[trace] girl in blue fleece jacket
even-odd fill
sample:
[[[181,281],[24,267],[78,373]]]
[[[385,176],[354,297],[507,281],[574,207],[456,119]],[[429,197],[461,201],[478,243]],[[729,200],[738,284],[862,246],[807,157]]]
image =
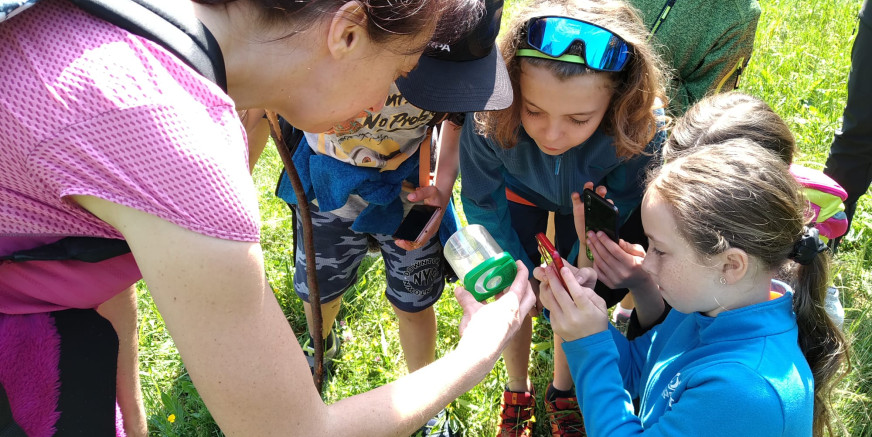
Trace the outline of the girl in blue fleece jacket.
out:
[[[597,185],[619,208],[622,235],[634,232],[643,239],[639,218],[631,219],[641,200],[644,168],[655,158],[665,137],[661,120],[664,89],[659,60],[645,41],[647,30],[634,10],[621,1],[566,0],[538,2],[518,14],[502,36],[501,49],[516,96],[511,107],[501,111],[475,114],[475,124],[466,120],[460,142],[461,197],[467,221],[485,226],[504,250],[531,268],[539,264],[535,233],[546,231],[548,212],[555,212],[555,247],[565,257],[584,234],[583,217],[573,217],[574,205],[580,205],[578,194],[586,186]],[[533,391],[528,375],[532,322],[528,316],[519,334],[515,336],[503,354],[509,378],[504,392],[499,435],[528,437],[534,404]],[[554,435],[582,435],[581,418],[572,389],[572,380],[561,349],[555,348],[554,380],[544,395]],[[626,294],[605,290],[613,304]]]
[[[541,280],[540,299],[551,311],[552,327],[567,341],[563,345],[570,366],[589,436],[675,435],[739,436],[821,436],[830,423],[829,397],[847,353],[846,341],[823,307],[829,269],[827,248],[814,228],[807,227],[806,200],[784,161],[746,138],[703,146],[667,163],[651,178],[642,203],[642,219],[650,245],[642,265],[658,286],[666,302],[673,308],[664,321],[631,342],[609,325],[604,303],[590,288],[597,277],[594,269],[563,269],[560,273],[570,289],[564,289],[554,275],[538,268],[534,275]],[[631,398],[640,397],[640,413],[635,416]],[[773,278],[786,276],[796,289]]]

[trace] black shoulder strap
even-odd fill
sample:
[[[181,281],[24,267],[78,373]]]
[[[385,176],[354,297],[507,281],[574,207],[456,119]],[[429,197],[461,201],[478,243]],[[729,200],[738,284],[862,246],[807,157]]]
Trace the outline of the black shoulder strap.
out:
[[[220,48],[214,37],[204,25],[194,18],[174,16],[162,6],[179,0],[70,0],[76,5],[87,12],[137,35],[141,36],[161,45],[201,74],[218,85],[226,92],[227,88],[225,65]]]
[[[6,392],[1,383],[0,385],[0,437],[27,437],[26,433],[21,428],[15,421],[12,414],[10,403]]]
[[[35,261],[46,261],[73,260],[94,263],[102,261],[131,252],[126,240],[95,237],[65,237],[55,242],[30,249],[16,252],[9,255],[0,256],[0,260],[16,262]]]

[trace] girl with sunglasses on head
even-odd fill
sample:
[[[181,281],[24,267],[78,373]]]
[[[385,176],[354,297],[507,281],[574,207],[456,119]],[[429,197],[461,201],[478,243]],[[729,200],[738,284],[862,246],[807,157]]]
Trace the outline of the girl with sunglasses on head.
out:
[[[594,269],[565,268],[559,273],[569,289],[563,288],[555,274],[537,268],[534,275],[541,280],[540,298],[551,311],[552,326],[566,341],[563,345],[576,385],[576,390],[590,437],[644,435],[669,436],[697,435],[718,436],[813,436],[832,435],[829,399],[847,355],[846,340],[823,308],[830,268],[826,245],[812,226],[804,193],[780,157],[750,140],[736,137],[720,143],[706,142],[671,160],[651,176],[642,205],[642,216],[650,246],[642,265],[672,309],[663,322],[631,341],[609,324],[604,302],[589,289],[597,276]],[[640,397],[640,412],[635,415],[631,398]]]
[[[249,172],[247,142],[237,109],[263,108],[280,113],[299,128],[320,132],[367,109],[383,105],[393,80],[413,69],[426,45],[434,39],[450,43],[449,33],[471,28],[475,1],[413,0],[398,3],[384,0],[216,0],[155,2],[162,11],[212,37],[225,67],[226,90],[196,72],[166,48],[83,11],[67,0],[41,0],[24,12],[17,8],[22,2],[0,2],[0,66],[0,75],[12,85],[0,95],[0,386],[0,430],[17,436],[116,436],[116,378],[118,335],[109,322],[92,309],[110,300],[139,279],[143,279],[200,395],[223,433],[229,436],[312,435],[408,435],[488,373],[535,300],[521,265],[519,278],[501,299],[484,307],[462,290],[455,293],[466,313],[460,326],[465,332],[455,351],[391,384],[327,405],[316,391],[301,348],[266,279],[259,229],[257,194]],[[57,242],[68,235],[127,241],[129,252],[94,263],[77,260],[27,261],[20,253]],[[121,8],[132,4],[121,0],[110,2]]]
[[[647,32],[636,13],[622,1],[565,1],[539,3],[519,13],[502,38],[501,46],[516,98],[507,110],[475,114],[475,123],[466,122],[461,137],[461,196],[467,221],[484,225],[504,249],[531,268],[539,262],[535,233],[545,232],[549,212],[554,212],[556,248],[565,258],[580,238],[584,247],[584,218],[579,193],[586,186],[608,196],[619,209],[622,235],[642,237],[640,222],[631,218],[641,201],[643,169],[658,152],[665,137],[660,120],[664,91],[659,59],[645,42]],[[503,353],[508,379],[503,401],[499,435],[531,435],[534,403],[534,391],[528,375],[532,321],[527,316],[522,329]],[[555,347],[554,378],[544,394],[553,435],[583,435],[583,425],[572,390],[572,381],[561,348]],[[621,299],[624,294],[601,286],[599,290],[612,305]],[[578,261],[589,262],[583,254]],[[563,341],[555,335],[555,345]]]

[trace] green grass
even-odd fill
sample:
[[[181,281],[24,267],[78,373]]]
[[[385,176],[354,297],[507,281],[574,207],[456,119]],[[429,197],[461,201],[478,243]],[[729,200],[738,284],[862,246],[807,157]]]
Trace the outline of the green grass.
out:
[[[740,85],[742,90],[765,99],[791,126],[802,151],[797,162],[822,169],[834,132],[839,126],[846,95],[845,84],[850,65],[850,52],[860,1],[765,0],[753,57]],[[340,315],[343,356],[334,376],[325,384],[324,399],[328,403],[369,390],[405,374],[395,317],[384,296],[384,264],[380,259],[368,258],[361,268],[360,281],[347,295]],[[847,311],[846,330],[853,343],[852,372],[843,382],[834,401],[841,426],[840,435],[872,436],[872,283],[872,199],[867,195],[861,199],[853,226],[837,256],[834,272]],[[150,428],[152,435],[183,436],[221,435],[192,385],[154,305],[144,288],[139,289],[141,373]],[[280,164],[276,152],[268,147],[254,175],[261,195],[262,236],[267,274],[291,326],[299,334],[306,333],[301,301],[293,294],[290,214],[286,206],[272,195]],[[470,436],[493,435],[505,378],[505,368],[500,360],[488,378],[449,406],[450,418]],[[538,392],[543,393],[550,378],[552,360],[549,328],[535,320],[531,369],[531,375]],[[449,285],[436,307],[439,326],[438,355],[450,350],[458,339],[457,324],[461,314]],[[540,398],[535,435],[548,435],[548,428]],[[506,15],[517,9],[518,1],[507,3]]]

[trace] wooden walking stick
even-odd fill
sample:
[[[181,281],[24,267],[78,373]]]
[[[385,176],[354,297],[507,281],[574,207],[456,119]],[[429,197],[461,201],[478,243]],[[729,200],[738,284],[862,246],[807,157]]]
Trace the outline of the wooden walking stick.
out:
[[[276,112],[266,111],[271,133],[284,166],[287,173],[297,200],[303,232],[303,246],[306,263],[307,284],[309,289],[309,302],[311,307],[313,323],[311,336],[314,341],[314,382],[319,395],[322,391],[324,367],[323,365],[324,350],[320,294],[316,275],[315,256],[311,216],[309,205],[303,186],[294,166],[290,152],[284,141]]]

